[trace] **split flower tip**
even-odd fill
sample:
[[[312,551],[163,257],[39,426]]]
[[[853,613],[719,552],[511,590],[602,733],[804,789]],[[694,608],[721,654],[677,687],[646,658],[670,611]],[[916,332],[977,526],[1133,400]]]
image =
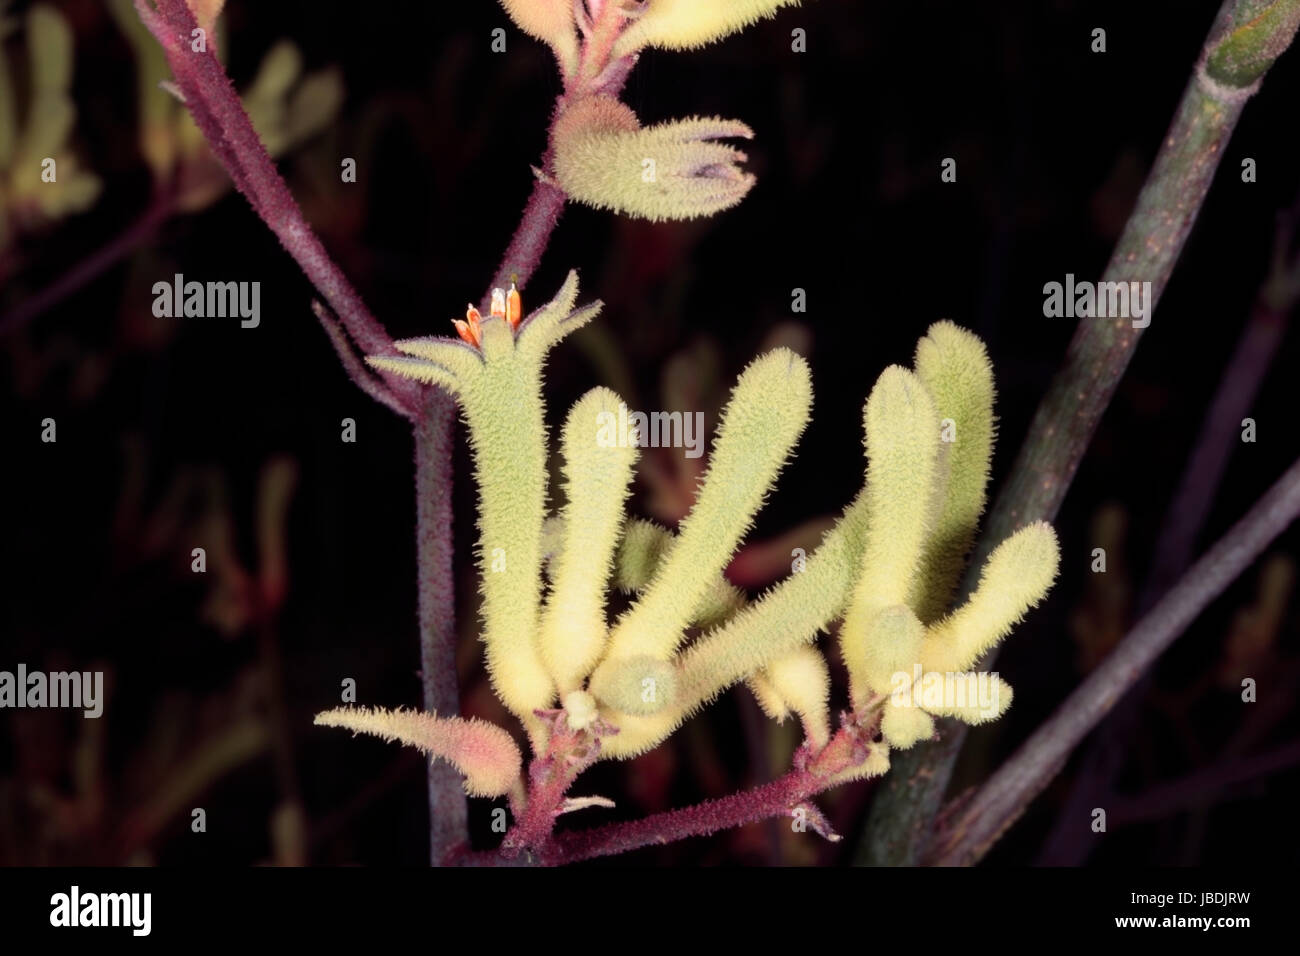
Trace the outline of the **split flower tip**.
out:
[[[402,356],[368,356],[365,361],[374,368],[430,385],[436,385],[461,395],[476,380],[484,362],[515,349],[527,351],[539,363],[549,347],[593,319],[603,304],[597,301],[575,310],[574,305],[578,292],[577,271],[571,271],[556,298],[525,318],[523,313],[522,296],[513,282],[509,289],[494,289],[488,316],[484,317],[474,305],[468,305],[465,319],[451,320],[458,337],[428,336],[399,340],[393,343]]]
[[[425,712],[364,707],[341,707],[319,713],[314,718],[314,725],[348,729],[356,733],[366,733],[390,742],[396,741],[417,748],[430,756],[447,760],[462,774],[466,791],[470,796],[495,797],[508,794],[521,776],[522,756],[513,738],[502,728],[478,719],[457,717],[441,718]]]
[[[718,140],[730,138],[752,139],[754,130],[739,121],[716,118],[691,118],[643,128],[633,111],[611,96],[590,96],[569,106],[556,122],[553,140],[555,148],[554,168],[557,181],[570,197],[593,207],[654,221],[689,219],[712,215],[740,203],[757,179],[739,166],[748,159],[745,153]]]

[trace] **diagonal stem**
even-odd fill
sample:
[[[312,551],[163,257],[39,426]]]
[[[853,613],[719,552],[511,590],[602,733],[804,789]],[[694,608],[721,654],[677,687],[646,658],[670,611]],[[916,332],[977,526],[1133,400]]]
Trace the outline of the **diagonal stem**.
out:
[[[15,331],[60,303],[95,279],[153,236],[174,211],[170,197],[164,194],[154,196],[144,211],[124,230],[59,277],[52,284],[29,296],[0,318],[0,335]]]
[[[760,786],[686,808],[655,814],[644,818],[555,836],[538,850],[538,857],[548,865],[560,865],[712,833],[789,814],[812,797],[837,785],[845,772],[866,762],[872,753],[871,737],[875,728],[849,724],[841,728],[821,751],[814,755],[804,748],[796,756],[794,769],[779,778]],[[810,827],[818,830],[819,811],[807,806]]]
[[[1284,336],[1293,301],[1273,302],[1265,289],[1259,297],[1215,393],[1176,493],[1172,498],[1158,534],[1153,565],[1137,601],[1137,614],[1144,614],[1192,564],[1196,541],[1203,529],[1235,445],[1239,445],[1239,429],[1256,396]],[[1144,695],[1140,683],[1108,717],[1083,758],[1071,792],[1058,813],[1056,823],[1038,858],[1043,865],[1080,865],[1095,843],[1068,823],[1105,799],[1122,769],[1127,744],[1137,724]]]
[[[1236,15],[1245,9],[1240,0],[1225,0],[1150,172],[1101,281],[1110,282],[1150,282],[1147,321],[1160,298],[1199,213],[1232,132],[1262,73],[1288,46],[1271,38],[1266,51],[1257,54],[1259,74],[1242,87],[1211,75],[1207,68],[1222,50]],[[970,565],[965,586],[969,591],[992,548],[1022,525],[1055,517],[1095,431],[1140,340],[1144,327],[1130,319],[1090,319],[1082,321],[1070,344],[1063,363],[1040,404],[1009,475],[998,496]],[[913,865],[929,836],[967,731],[964,725],[949,720],[937,741],[921,744],[901,754],[872,804],[857,857],[861,865]]]
[[[1070,752],[1199,614],[1300,514],[1300,464],[1298,460],[1227,534],[1207,552],[1060,707],[986,783],[937,836],[922,862],[938,865],[968,865],[977,862],[1051,780]]]

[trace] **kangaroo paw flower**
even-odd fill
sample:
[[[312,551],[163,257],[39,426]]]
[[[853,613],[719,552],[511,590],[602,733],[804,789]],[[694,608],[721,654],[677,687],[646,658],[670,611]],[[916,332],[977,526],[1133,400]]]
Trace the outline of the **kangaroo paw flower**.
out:
[[[752,138],[754,132],[742,122],[717,118],[680,120],[643,128],[632,110],[610,96],[592,96],[570,106],[557,121],[554,134],[556,180],[571,198],[595,207],[654,221],[687,219],[708,216],[738,204],[754,184],[755,177],[739,167],[747,158],[744,152],[716,140],[727,138]]]
[[[749,26],[764,17],[773,16],[779,8],[798,4],[799,0],[647,0],[638,17],[621,35],[614,48],[615,56],[625,56],[647,46],[668,49],[688,49],[702,46]]]
[[[501,0],[502,5],[516,25],[527,34],[548,44],[554,52],[565,76],[570,75],[576,67],[578,60],[578,39],[575,31],[574,0]]]
[[[471,308],[459,340],[441,336],[395,342],[404,357],[371,356],[366,359],[375,368],[446,388],[456,395],[469,431],[479,492],[479,560],[487,667],[497,695],[536,737],[538,725],[533,712],[550,707],[557,689],[543,662],[538,641],[541,609],[542,534],[547,488],[547,440],[541,370],[548,349],[563,337],[588,322],[599,310],[599,302],[574,311],[578,290],[576,273],[571,272],[556,299],[524,318],[517,290],[498,290],[487,318]]]
[[[313,722],[320,726],[339,727],[416,747],[431,756],[448,760],[464,777],[465,790],[470,796],[492,797],[505,795],[519,779],[522,766],[522,756],[512,737],[503,729],[479,719],[443,718],[424,712],[362,707],[337,708],[317,714]]]

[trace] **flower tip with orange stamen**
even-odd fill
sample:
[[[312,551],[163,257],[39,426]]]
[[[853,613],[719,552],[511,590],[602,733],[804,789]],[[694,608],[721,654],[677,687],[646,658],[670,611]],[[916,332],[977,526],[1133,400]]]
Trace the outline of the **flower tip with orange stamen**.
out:
[[[511,286],[506,298],[506,317],[511,327],[517,329],[522,319],[522,302],[520,294],[517,289],[516,285],[512,281]]]

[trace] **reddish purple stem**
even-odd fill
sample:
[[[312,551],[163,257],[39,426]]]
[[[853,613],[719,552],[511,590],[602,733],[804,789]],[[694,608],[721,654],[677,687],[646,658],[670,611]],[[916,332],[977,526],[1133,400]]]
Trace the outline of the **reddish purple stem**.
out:
[[[557,865],[626,852],[651,845],[668,843],[694,836],[701,836],[791,813],[791,809],[825,786],[826,781],[807,772],[793,771],[769,784],[683,809],[665,812],[640,819],[556,836],[542,857],[548,865]]]
[[[162,46],[186,105],[209,145],[237,187],[292,256],[363,351],[370,354],[394,353],[390,337],[368,309],[311,229],[253,127],[236,90],[211,47],[199,53],[192,49],[192,36],[198,25],[184,0],[156,0],[156,10],[145,0],[134,0],[139,16]]]
[[[514,282],[522,289],[536,269],[562,213],[567,198],[564,192],[547,180],[539,178],[535,181],[518,228],[504,255],[490,288],[505,288]],[[484,310],[489,307],[485,301]]]
[[[190,43],[198,24],[183,0],[156,0],[156,9],[145,0],[134,0],[139,16],[162,46],[189,111],[212,150],[243,195],[308,277],[353,341],[367,354],[395,354],[393,342],[315,235],[255,131],[233,85],[211,49],[195,52]],[[355,362],[347,361],[348,347],[333,319],[317,310],[352,379],[384,404],[406,410],[414,424],[416,445],[417,549],[421,656],[425,710],[458,715],[459,698],[455,667],[454,576],[452,572],[451,453],[454,402],[446,393],[391,376],[375,379]],[[442,762],[429,763],[431,860],[438,865],[467,840],[465,797],[458,774]]]

